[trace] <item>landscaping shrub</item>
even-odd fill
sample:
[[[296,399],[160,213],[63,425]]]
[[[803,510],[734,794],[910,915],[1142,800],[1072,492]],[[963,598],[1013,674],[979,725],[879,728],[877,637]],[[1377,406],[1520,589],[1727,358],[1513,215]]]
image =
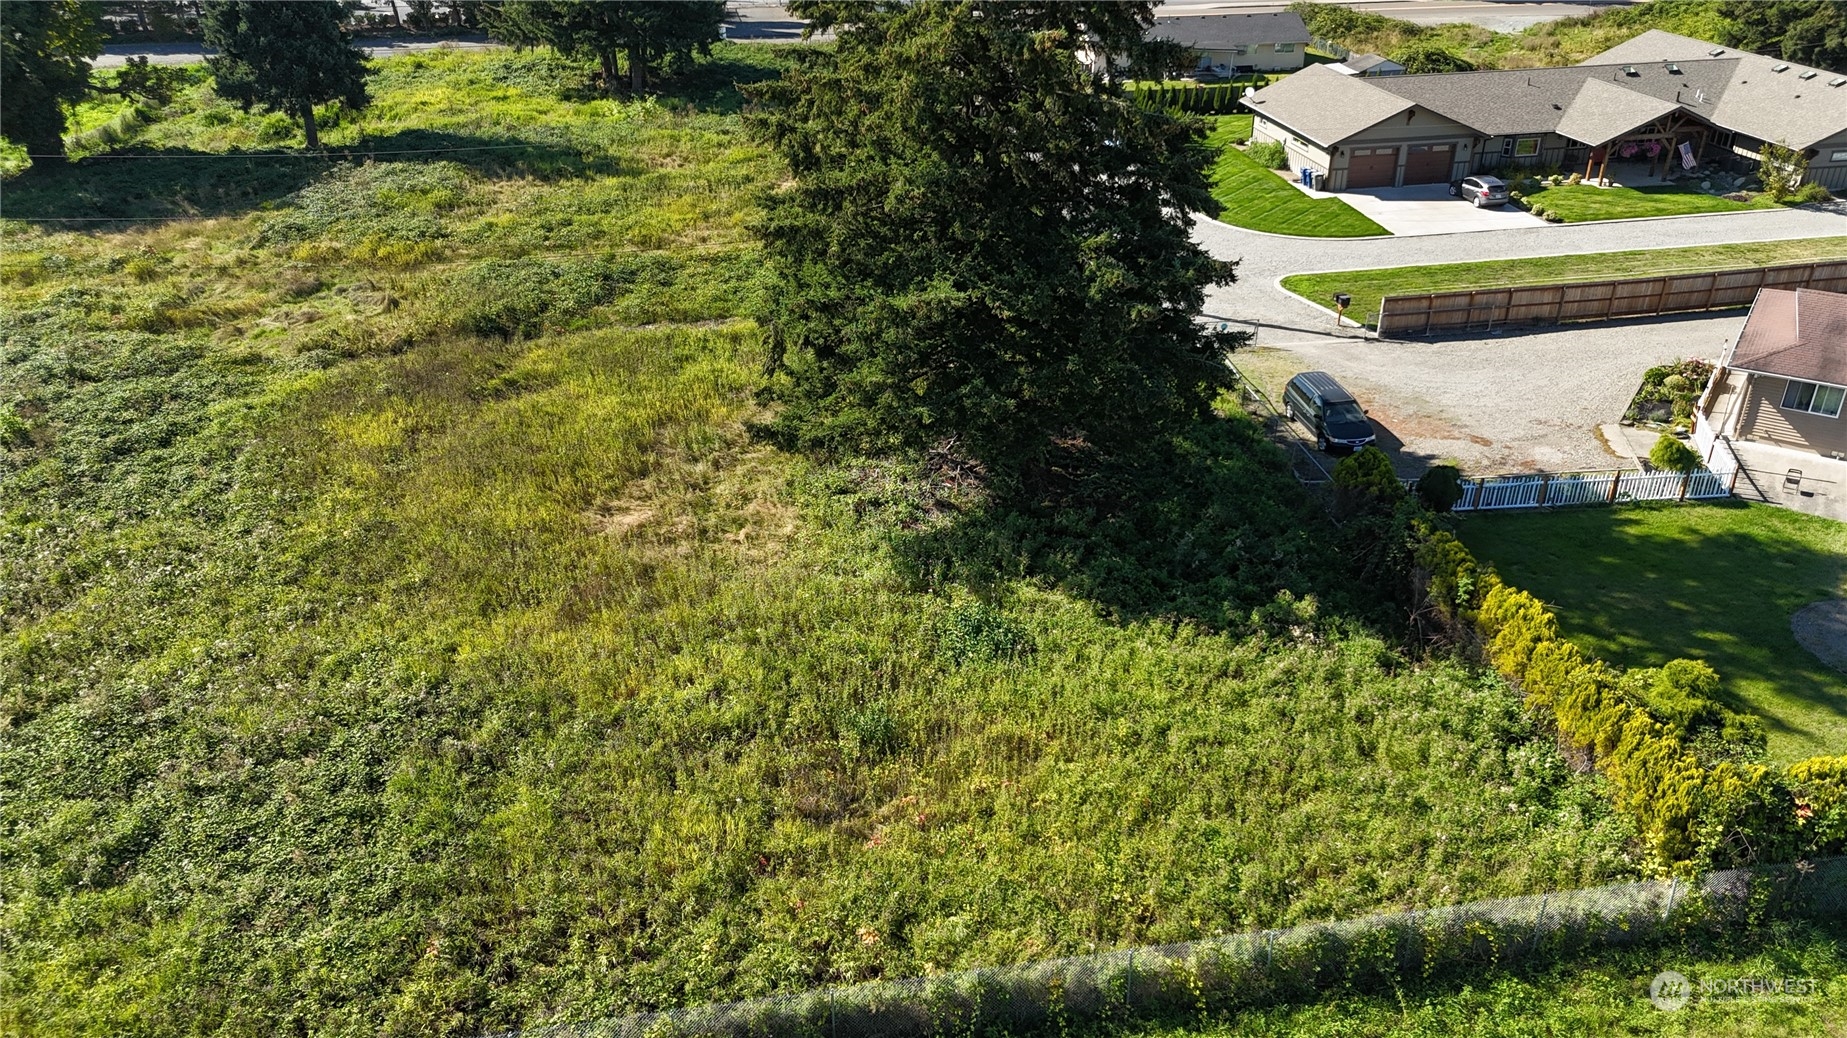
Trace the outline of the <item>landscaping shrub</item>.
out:
[[[1633,422],[1666,422],[1688,418],[1711,378],[1714,365],[1704,360],[1693,358],[1650,368],[1644,374],[1642,383],[1625,412],[1625,418]]]
[[[1336,513],[1351,516],[1369,512],[1389,512],[1406,497],[1406,491],[1386,454],[1375,447],[1368,446],[1339,461],[1335,466],[1332,478],[1336,497]]]
[[[1269,141],[1261,141],[1250,144],[1246,150],[1247,155],[1255,162],[1271,169],[1281,169],[1286,167],[1288,161],[1285,147],[1281,142]]]
[[[1702,460],[1698,454],[1671,434],[1663,432],[1649,452],[1649,462],[1656,469],[1674,472],[1691,472],[1701,467]]]
[[[1809,183],[1804,185],[1793,194],[1792,201],[1799,203],[1813,203],[1830,201],[1834,197],[1826,187],[1818,183]]]
[[[1415,487],[1418,500],[1433,513],[1447,513],[1460,501],[1464,492],[1458,467],[1450,464],[1438,464],[1419,477]]]

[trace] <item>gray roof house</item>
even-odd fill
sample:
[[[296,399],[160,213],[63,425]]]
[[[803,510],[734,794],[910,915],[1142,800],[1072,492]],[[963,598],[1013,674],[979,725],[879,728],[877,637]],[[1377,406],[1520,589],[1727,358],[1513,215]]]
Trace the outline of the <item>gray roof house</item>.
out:
[[[1847,77],[1668,33],[1654,29],[1579,65],[1571,67],[1374,77],[1344,75],[1332,67],[1312,66],[1243,99],[1256,116],[1252,139],[1283,142],[1293,169],[1308,165],[1324,173],[1329,190],[1446,182],[1480,170],[1516,165],[1575,167],[1621,155],[1658,160],[1664,172],[1688,148],[1696,162],[1715,161],[1738,168],[1753,166],[1761,144],[1772,140],[1805,152],[1809,161],[1807,180],[1847,190]]]
[[[1370,77],[1400,75],[1406,72],[1405,66],[1380,55],[1367,53],[1350,55],[1342,61],[1331,66],[1334,70],[1344,74]]]
[[[1236,14],[1158,18],[1147,34],[1150,39],[1172,40],[1198,54],[1199,67],[1221,69],[1227,73],[1239,69],[1262,71],[1291,71],[1302,67],[1311,36],[1299,15],[1289,12],[1276,13]]]

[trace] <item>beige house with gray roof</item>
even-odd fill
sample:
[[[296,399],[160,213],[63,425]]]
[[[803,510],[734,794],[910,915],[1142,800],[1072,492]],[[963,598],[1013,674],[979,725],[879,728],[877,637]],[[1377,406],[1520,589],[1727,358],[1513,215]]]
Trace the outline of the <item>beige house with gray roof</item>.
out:
[[[1254,114],[1253,140],[1282,142],[1293,170],[1307,165],[1325,174],[1328,191],[1447,182],[1473,172],[1523,166],[1575,169],[1628,152],[1660,162],[1663,172],[1686,151],[1697,164],[1715,160],[1730,168],[1754,167],[1762,143],[1779,141],[1808,155],[1807,181],[1847,191],[1847,77],[1652,29],[1580,65],[1560,68],[1370,77],[1348,76],[1314,65],[1243,99]]]

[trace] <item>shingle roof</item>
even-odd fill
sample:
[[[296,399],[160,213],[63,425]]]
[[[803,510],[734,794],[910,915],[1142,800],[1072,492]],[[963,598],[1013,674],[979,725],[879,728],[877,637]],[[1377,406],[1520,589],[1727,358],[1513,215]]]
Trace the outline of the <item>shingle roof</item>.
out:
[[[1847,129],[1847,85],[1832,88],[1826,84],[1839,76],[1835,73],[1652,29],[1589,60],[1585,64],[1677,62],[1687,69],[1719,61],[1735,61],[1718,93],[1718,105],[1709,120],[1725,128],[1801,149]],[[1806,80],[1799,78],[1805,71],[1817,74]],[[1787,66],[1782,73],[1771,71],[1779,65]],[[1723,51],[1717,59],[1710,54],[1713,50]]]
[[[1804,69],[1793,64],[1781,74],[1769,70],[1784,62],[1654,30],[1583,63],[1572,67],[1390,76],[1370,79],[1337,75],[1304,79],[1314,66],[1246,98],[1251,107],[1298,132],[1330,145],[1402,110],[1366,92],[1379,91],[1420,106],[1490,137],[1555,132],[1595,146],[1679,107],[1718,127],[1802,149],[1847,130],[1847,86],[1827,87],[1833,76],[1825,72],[1807,80],[1797,78]],[[1343,131],[1328,140],[1307,128],[1311,122],[1324,132]],[[1355,124],[1355,119],[1377,111],[1371,122]],[[1594,80],[1615,89],[1586,88]],[[1285,93],[1279,88],[1303,80]]]
[[[1237,45],[1286,42],[1307,44],[1311,36],[1300,16],[1290,12],[1235,14],[1158,18],[1147,35],[1152,39],[1168,39],[1199,50],[1225,50]]]
[[[1653,97],[1595,78],[1583,80],[1578,95],[1566,107],[1554,130],[1559,134],[1592,145],[1600,145],[1679,108],[1678,103]]]
[[[1672,102],[1663,112],[1677,105],[1710,120],[1720,92],[1729,76],[1731,62],[1708,62],[1702,67],[1683,66],[1677,75],[1660,64],[1635,66],[1635,75],[1628,75],[1623,65],[1582,66],[1399,76],[1377,81],[1380,87],[1490,136],[1557,132],[1568,108],[1579,98],[1587,81],[1601,80],[1629,93]],[[1624,110],[1641,110],[1646,105],[1632,105]]]
[[[1402,66],[1388,58],[1375,54],[1358,54],[1349,56],[1340,63],[1358,73],[1363,73],[1378,66],[1389,64],[1401,68]]]
[[[1328,147],[1389,117],[1413,107],[1412,103],[1384,90],[1373,84],[1403,77],[1390,77],[1375,81],[1346,76],[1325,65],[1311,65],[1245,97],[1243,102],[1256,112],[1275,119],[1298,134]]]
[[[1744,326],[1725,361],[1727,366],[1777,376],[1847,387],[1847,294],[1807,289],[1794,290],[1767,288],[1760,290]]]

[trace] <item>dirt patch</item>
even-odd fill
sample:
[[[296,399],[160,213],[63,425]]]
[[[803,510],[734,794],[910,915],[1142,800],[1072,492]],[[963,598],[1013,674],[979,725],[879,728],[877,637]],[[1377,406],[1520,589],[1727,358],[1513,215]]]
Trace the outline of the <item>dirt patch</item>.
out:
[[[1798,611],[1791,619],[1792,632],[1799,644],[1831,667],[1847,674],[1847,599],[1830,599],[1811,604]]]

